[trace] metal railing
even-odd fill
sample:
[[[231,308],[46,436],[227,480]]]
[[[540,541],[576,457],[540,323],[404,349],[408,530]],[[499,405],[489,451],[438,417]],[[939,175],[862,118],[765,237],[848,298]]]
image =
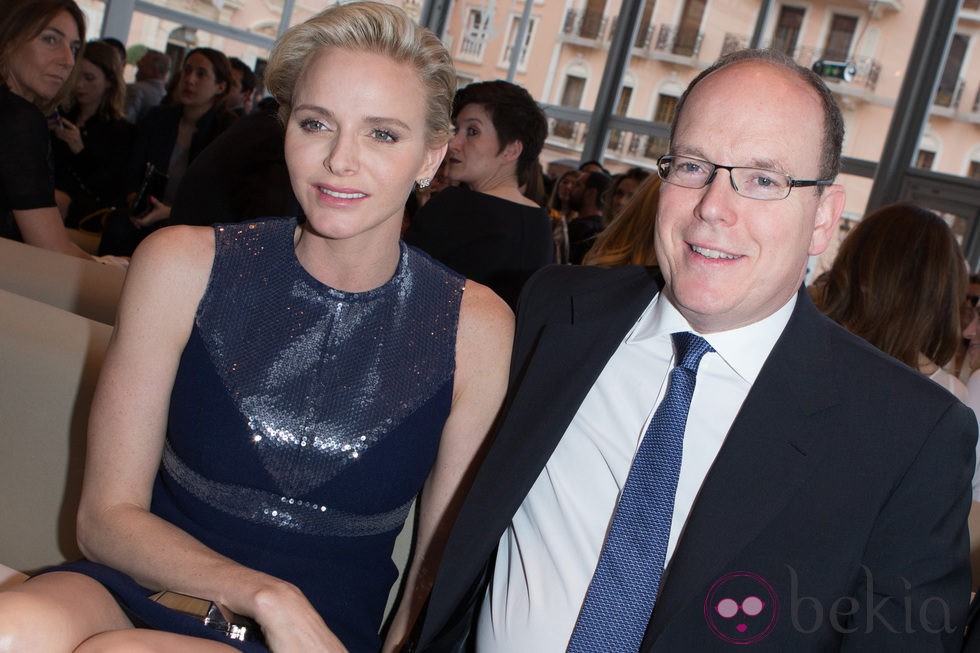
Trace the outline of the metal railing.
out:
[[[599,41],[603,39],[609,19],[600,12],[590,11],[580,11],[572,9],[566,12],[561,32],[566,36],[577,37],[582,39]]]
[[[953,87],[940,85],[937,89],[933,104],[937,106],[951,109],[957,111],[962,97],[965,84],[963,78],[959,78]]]
[[[682,29],[675,25],[661,24],[657,32],[657,36],[653,47],[655,51],[668,52],[675,55],[696,58],[699,54],[704,34],[695,30]]]

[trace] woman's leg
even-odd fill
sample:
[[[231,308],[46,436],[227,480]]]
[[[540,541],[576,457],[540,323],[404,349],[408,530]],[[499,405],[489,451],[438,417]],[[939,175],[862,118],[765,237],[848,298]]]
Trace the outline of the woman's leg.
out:
[[[41,651],[53,653],[70,653],[82,642],[98,633],[123,629],[132,629],[132,625],[109,592],[98,582],[81,574],[69,572],[51,572],[31,579],[0,593],[0,653],[21,653],[27,651]]]
[[[236,649],[220,642],[159,631],[129,628],[131,629],[99,634],[92,637],[77,648],[74,653],[235,653]]]

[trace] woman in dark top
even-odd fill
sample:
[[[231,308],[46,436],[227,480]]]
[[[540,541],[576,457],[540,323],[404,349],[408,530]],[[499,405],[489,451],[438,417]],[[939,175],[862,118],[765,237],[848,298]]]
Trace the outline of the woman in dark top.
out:
[[[149,163],[156,172],[150,175],[156,180],[150,183],[144,211],[119,211],[112,216],[103,235],[100,253],[129,255],[148,233],[168,223],[171,208],[177,189],[190,162],[235,120],[236,116],[225,108],[230,86],[230,65],[224,54],[209,48],[198,48],[191,51],[185,59],[173,97],[175,104],[153,108],[139,124],[129,170],[129,204],[147,177]]]
[[[125,91],[122,66],[112,45],[101,42],[88,43],[78,64],[79,73],[74,89],[71,106],[63,116],[52,124],[56,190],[67,198],[66,225],[77,226],[80,220],[101,210],[123,205],[126,188],[124,181],[128,165],[134,132],[134,127],[123,118]]]
[[[91,257],[69,240],[55,202],[53,177],[50,160],[50,139],[44,112],[56,106],[75,68],[75,60],[84,40],[85,26],[83,14],[73,0],[8,0],[0,17],[0,140],[4,148],[0,159],[0,236],[20,240],[28,244],[84,258]]]
[[[453,106],[453,119],[457,132],[449,146],[447,177],[467,187],[449,187],[426,203],[414,218],[404,237],[406,242],[422,249],[454,270],[490,287],[514,308],[523,283],[533,272],[555,260],[550,219],[547,211],[520,193],[519,186],[525,182],[542,148],[548,130],[544,114],[526,90],[508,82],[493,81],[472,84],[457,92]]]

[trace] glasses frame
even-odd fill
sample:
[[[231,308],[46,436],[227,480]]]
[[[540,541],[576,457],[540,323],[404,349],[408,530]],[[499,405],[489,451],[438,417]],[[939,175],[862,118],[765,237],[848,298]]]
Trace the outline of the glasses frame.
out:
[[[739,196],[758,201],[779,201],[787,198],[793,188],[804,187],[822,187],[832,185],[834,180],[798,180],[783,172],[750,166],[728,166],[715,163],[696,157],[685,155],[675,155],[667,154],[658,158],[656,166],[658,175],[663,182],[683,188],[702,189],[713,183],[719,169],[729,171],[729,178],[731,187]],[[733,171],[742,169],[749,170],[756,170],[784,177],[788,180],[786,194],[782,197],[762,198],[745,195],[737,186],[734,179]],[[701,186],[690,186],[677,183],[668,179],[671,163],[678,158],[682,158],[705,164],[711,167],[711,171]]]

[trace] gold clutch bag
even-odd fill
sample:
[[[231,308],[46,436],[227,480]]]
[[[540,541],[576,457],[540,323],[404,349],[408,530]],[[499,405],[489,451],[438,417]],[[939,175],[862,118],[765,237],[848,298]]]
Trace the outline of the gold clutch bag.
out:
[[[262,641],[259,625],[252,619],[235,613],[216,602],[169,591],[163,591],[150,596],[150,599],[175,611],[198,618],[206,626],[221,632],[231,639],[242,641]]]

